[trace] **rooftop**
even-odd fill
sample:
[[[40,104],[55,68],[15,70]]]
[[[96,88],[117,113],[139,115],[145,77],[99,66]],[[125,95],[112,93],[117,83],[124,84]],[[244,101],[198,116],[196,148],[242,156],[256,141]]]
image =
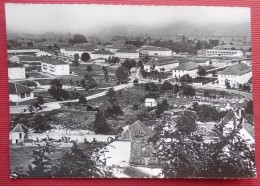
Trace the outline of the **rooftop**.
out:
[[[90,54],[96,54],[109,55],[114,55],[115,53],[109,51],[100,50],[96,51],[95,51]]]
[[[23,93],[28,93],[33,91],[32,89],[18,83],[14,83],[10,82],[9,85],[9,94],[15,94],[17,95]]]
[[[11,62],[11,64],[9,61],[8,66],[8,68],[23,68],[24,66],[22,64],[18,63]]]
[[[25,61],[23,62],[28,61],[41,61],[45,58],[47,57],[42,56],[38,57],[34,56],[19,56],[20,61]]]
[[[139,53],[136,49],[130,48],[124,48],[120,49],[114,52],[119,53]]]
[[[65,48],[67,51],[94,51],[98,48],[94,45],[93,44],[89,45],[85,45],[81,46],[83,45],[72,46]]]
[[[28,130],[29,129],[22,124],[17,124],[15,128],[12,128],[14,129],[10,132],[27,132]]]
[[[155,46],[143,45],[141,48],[141,49],[153,51],[173,51],[167,48]]]
[[[189,71],[192,70],[197,69],[199,65],[193,62],[185,62],[187,63],[182,63],[177,67],[172,70],[185,70]]]
[[[54,65],[67,65],[69,64],[65,62],[58,59],[50,58],[46,58],[41,61],[44,63],[46,63]]]
[[[249,66],[243,63],[239,63],[228,67],[222,71],[217,74],[222,75],[240,75],[238,76],[251,72],[252,70],[253,69]]]
[[[150,60],[149,59],[148,63],[145,63],[145,65],[153,65],[158,66],[170,64],[179,63],[179,61],[173,58],[154,58]]]
[[[11,50],[7,50],[8,55],[9,54],[22,53],[35,53],[41,51],[38,49],[15,49]]]

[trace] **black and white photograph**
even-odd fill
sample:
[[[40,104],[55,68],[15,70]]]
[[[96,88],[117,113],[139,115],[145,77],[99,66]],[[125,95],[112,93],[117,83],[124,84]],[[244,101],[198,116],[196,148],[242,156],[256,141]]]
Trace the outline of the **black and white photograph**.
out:
[[[27,178],[256,178],[252,72],[251,23],[250,8],[245,7],[181,6],[108,5],[85,4],[25,4],[5,3],[10,114],[9,144],[10,148],[10,179]]]

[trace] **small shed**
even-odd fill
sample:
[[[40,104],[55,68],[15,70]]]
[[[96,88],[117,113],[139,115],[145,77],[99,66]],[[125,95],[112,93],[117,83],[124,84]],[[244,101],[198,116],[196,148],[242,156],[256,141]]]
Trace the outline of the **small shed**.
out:
[[[10,132],[9,137],[9,139],[11,143],[11,144],[15,144],[22,143],[28,139],[28,133],[29,129],[22,124],[17,124],[15,128],[12,128],[14,129]]]
[[[145,101],[144,106],[147,107],[156,107],[157,105],[157,103],[155,99],[153,98],[146,98]]]

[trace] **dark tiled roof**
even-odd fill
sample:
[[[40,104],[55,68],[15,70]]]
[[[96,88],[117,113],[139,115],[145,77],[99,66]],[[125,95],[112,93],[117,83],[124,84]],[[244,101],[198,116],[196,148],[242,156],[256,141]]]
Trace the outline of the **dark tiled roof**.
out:
[[[228,67],[222,71],[217,74],[222,75],[240,75],[238,76],[251,72],[252,70],[253,69],[249,66],[243,63],[239,63]]]
[[[16,83],[9,83],[9,94],[15,94],[17,95],[23,93],[28,93],[33,91],[32,89],[20,84]]]
[[[122,133],[122,140],[132,140],[130,141],[136,140],[140,140],[147,139],[153,136],[153,130],[148,127],[138,120],[139,121],[137,121],[131,125],[130,125],[128,129]]]
[[[150,62],[146,63],[144,64],[146,65],[153,65],[158,66],[170,64],[179,63],[179,61],[173,58],[154,58],[148,61]]]
[[[46,63],[54,65],[66,65],[67,64],[68,66],[68,63],[65,62],[58,59],[50,58],[46,58],[41,61],[44,63]]]
[[[131,48],[124,48],[120,49],[114,52],[119,53],[140,53],[135,49],[131,49],[133,48],[129,49]]]
[[[16,127],[10,132],[27,132],[28,130],[29,129],[22,124],[17,124]]]
[[[251,83],[252,85],[252,76],[248,81],[248,83]]]
[[[172,70],[187,70],[188,71],[198,68],[198,65],[196,63],[192,62],[185,62],[187,63],[182,63],[177,67]]]
[[[8,67],[11,68],[23,68],[24,66],[22,64],[18,63],[8,63]]]
[[[19,58],[21,62],[32,61],[41,61],[47,57],[41,56],[42,57],[28,56],[19,56]]]
[[[100,51],[95,51],[90,54],[96,54],[109,55],[114,55],[114,53],[109,51],[108,51],[98,50]]]

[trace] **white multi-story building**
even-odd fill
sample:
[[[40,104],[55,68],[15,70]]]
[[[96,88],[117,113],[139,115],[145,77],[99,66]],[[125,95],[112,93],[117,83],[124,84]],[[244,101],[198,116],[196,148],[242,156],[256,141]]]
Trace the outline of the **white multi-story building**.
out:
[[[9,101],[11,102],[18,103],[20,102],[29,100],[34,98],[34,93],[32,89],[25,86],[21,84],[13,82],[10,82],[9,85]]]
[[[69,64],[60,60],[52,58],[46,58],[42,60],[41,65],[41,71],[45,73],[48,73],[54,75],[69,75],[70,73],[70,71]]]
[[[150,56],[160,56],[165,57],[169,56],[168,57],[177,54],[171,50],[170,49],[161,47],[153,46],[143,45],[145,46],[140,47],[139,51],[141,55]]]
[[[148,62],[144,64],[144,70],[148,72],[153,71],[151,70],[155,70],[159,72],[162,71],[170,71],[177,67],[178,65],[179,67],[179,61],[172,58],[154,58],[152,59]]]
[[[179,78],[186,74],[189,74],[192,78],[196,78],[197,77],[197,73],[199,65],[193,62],[185,62],[187,63],[182,63],[177,67],[173,69],[173,78]]]
[[[101,58],[108,59],[110,57],[115,56],[115,53],[109,51],[101,50],[97,50],[99,51],[95,51],[90,54],[91,59],[96,59]]]
[[[210,50],[206,50],[206,56],[211,57],[221,56],[222,57],[237,57],[242,58],[243,56],[243,52],[239,50],[224,50],[212,49],[208,49]]]
[[[115,52],[115,56],[121,59],[138,59],[139,57],[139,52],[135,49],[120,49],[116,51]]]
[[[44,51],[40,51],[36,53],[35,54],[36,57],[40,57],[44,56],[51,57],[52,55],[52,54]]]
[[[224,86],[226,85],[226,81],[229,82],[230,86],[235,88],[239,87],[240,83],[242,85],[247,83],[248,81],[252,76],[252,67],[249,66],[243,63],[239,63],[228,67],[222,71],[218,73],[218,80],[219,84]]]
[[[11,79],[24,79],[26,78],[25,67],[22,65],[18,63],[9,63],[8,66],[8,78]]]

